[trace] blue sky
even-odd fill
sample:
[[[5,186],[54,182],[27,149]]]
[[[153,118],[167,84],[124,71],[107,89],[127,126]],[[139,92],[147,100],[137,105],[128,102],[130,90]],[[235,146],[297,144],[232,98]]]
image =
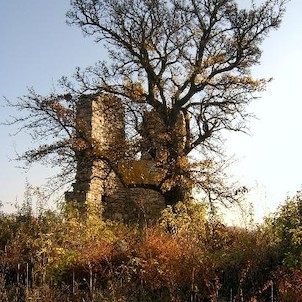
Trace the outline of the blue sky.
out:
[[[245,184],[254,188],[250,196],[255,202],[256,209],[261,216],[264,211],[273,210],[289,194],[293,194],[302,184],[301,172],[302,168],[301,118],[302,106],[301,98],[302,42],[302,0],[292,0],[289,4],[284,20],[279,30],[271,33],[263,45],[262,63],[254,68],[254,75],[261,77],[273,77],[274,81],[268,87],[267,91],[262,94],[262,98],[251,105],[249,109],[257,115],[258,119],[251,122],[251,135],[233,134],[227,136],[226,147],[229,154],[236,154],[238,160],[230,170]],[[84,67],[91,65],[99,59],[104,59],[106,54],[102,46],[94,43],[92,39],[83,37],[79,29],[65,25],[65,14],[69,7],[69,0],[1,0],[0,5],[0,97],[4,96],[12,100],[27,93],[27,88],[32,86],[41,94],[48,94],[61,76],[72,74],[76,66]],[[45,184],[45,177],[52,172],[40,166],[35,167],[27,173],[17,168],[18,163],[8,160],[14,157],[15,150],[20,152],[32,143],[26,135],[14,137],[8,135],[14,130],[0,125],[0,198],[6,211],[10,209],[9,203],[22,200],[26,179],[33,185]],[[4,120],[11,114],[15,114],[8,108],[0,107],[0,121]],[[249,0],[241,0],[241,4],[247,4]]]

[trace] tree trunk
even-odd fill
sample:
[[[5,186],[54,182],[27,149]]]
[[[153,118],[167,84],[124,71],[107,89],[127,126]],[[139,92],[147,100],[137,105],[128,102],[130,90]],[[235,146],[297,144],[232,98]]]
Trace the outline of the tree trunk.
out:
[[[167,207],[169,205],[173,206],[174,205],[178,202],[180,201],[182,202],[186,201],[190,194],[190,190],[181,185],[175,185],[169,190],[163,193]]]
[[[186,133],[185,119],[182,112],[178,112],[177,116],[166,119],[158,112],[154,110],[145,112],[141,129],[142,141],[142,154],[148,153],[151,158],[163,169],[163,176],[165,179],[161,189],[167,205],[173,205],[180,201],[186,201],[191,195],[191,186],[189,178],[189,162],[187,157],[184,152],[185,147]],[[175,113],[170,112],[171,115]]]

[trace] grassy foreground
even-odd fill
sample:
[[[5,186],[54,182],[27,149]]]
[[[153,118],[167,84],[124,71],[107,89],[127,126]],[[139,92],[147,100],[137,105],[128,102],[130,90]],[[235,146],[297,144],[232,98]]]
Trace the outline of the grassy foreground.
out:
[[[43,211],[38,215],[33,215],[30,207],[25,207],[15,215],[0,214],[0,302],[17,301],[141,301],[272,301],[296,302],[302,301],[302,262],[301,258],[302,242],[302,218],[301,194],[299,193],[289,200],[269,219],[261,225],[249,228],[227,227],[216,217],[207,215],[207,206],[198,203],[183,204],[179,203],[175,208],[167,208],[158,222],[151,226],[131,226],[110,221],[104,221],[98,216],[97,211],[90,211],[83,217],[73,210],[65,208],[62,212]]]

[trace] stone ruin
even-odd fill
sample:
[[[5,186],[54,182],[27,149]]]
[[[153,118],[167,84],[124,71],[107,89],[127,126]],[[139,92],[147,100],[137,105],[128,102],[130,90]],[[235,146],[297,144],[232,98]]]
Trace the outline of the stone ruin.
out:
[[[161,193],[155,190],[148,188],[156,185],[159,181],[158,179],[160,171],[156,168],[154,160],[149,159],[133,160],[127,160],[122,147],[126,143],[125,132],[124,108],[120,100],[115,97],[104,95],[90,95],[88,96],[82,96],[78,104],[76,120],[78,130],[76,143],[81,142],[83,146],[78,146],[75,156],[77,165],[75,181],[73,184],[73,191],[65,193],[65,198],[67,202],[75,203],[81,207],[97,206],[101,208],[102,216],[109,219],[131,223],[144,223],[154,221],[159,217],[160,213],[165,207],[165,200]],[[82,141],[94,146],[92,148],[86,148]],[[109,165],[112,161],[119,169],[114,169]],[[91,153],[92,149],[97,150],[97,156]]]

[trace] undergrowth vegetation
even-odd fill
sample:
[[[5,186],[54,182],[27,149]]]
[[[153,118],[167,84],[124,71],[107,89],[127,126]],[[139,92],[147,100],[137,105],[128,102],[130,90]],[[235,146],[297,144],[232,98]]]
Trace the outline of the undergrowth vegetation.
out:
[[[138,226],[102,220],[98,210],[92,210],[84,216],[67,206],[60,212],[45,210],[34,216],[30,206],[24,207],[16,214],[0,214],[0,301],[127,301],[270,301],[273,294],[275,301],[295,302],[301,301],[302,287],[302,264],[301,260],[302,240],[302,217],[301,193],[287,200],[284,205],[261,225],[247,228],[225,226],[217,216],[208,214],[206,205],[201,203],[180,203],[163,211],[161,219],[153,225]]]

